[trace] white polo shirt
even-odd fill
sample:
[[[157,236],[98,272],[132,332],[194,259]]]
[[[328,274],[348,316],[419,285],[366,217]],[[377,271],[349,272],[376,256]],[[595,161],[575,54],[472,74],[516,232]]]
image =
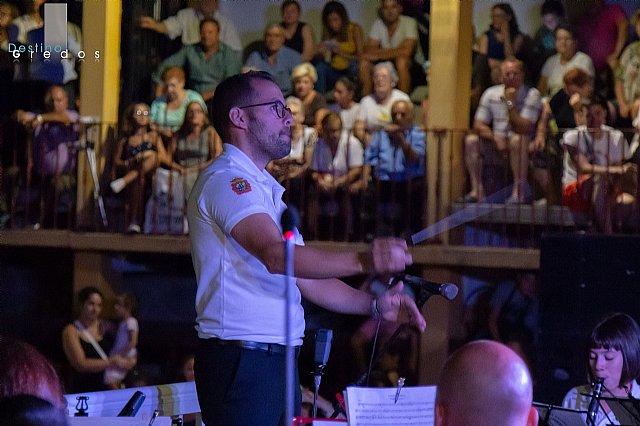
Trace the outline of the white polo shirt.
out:
[[[252,214],[267,213],[280,229],[280,217],[286,206],[281,198],[285,190],[266,170],[259,170],[245,154],[233,145],[224,144],[223,154],[201,173],[195,184],[188,202],[188,215],[193,262],[198,285],[196,296],[197,330],[200,338],[216,337],[227,340],[246,340],[267,343],[285,344],[285,276],[270,273],[262,263],[238,244],[231,236],[231,231],[238,222]],[[305,326],[303,309],[300,303],[301,294],[295,285],[292,289],[294,302],[291,309],[292,319],[292,344],[301,345]],[[296,244],[303,245],[303,239],[296,230]]]

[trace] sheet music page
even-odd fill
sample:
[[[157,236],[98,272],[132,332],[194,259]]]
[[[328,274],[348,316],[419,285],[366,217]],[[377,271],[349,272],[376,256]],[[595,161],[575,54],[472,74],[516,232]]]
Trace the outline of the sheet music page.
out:
[[[378,388],[348,387],[346,391],[346,399],[348,423],[352,426],[432,426],[434,422],[434,407],[436,391],[436,386],[405,387],[401,389],[397,402],[395,403],[397,388]]]

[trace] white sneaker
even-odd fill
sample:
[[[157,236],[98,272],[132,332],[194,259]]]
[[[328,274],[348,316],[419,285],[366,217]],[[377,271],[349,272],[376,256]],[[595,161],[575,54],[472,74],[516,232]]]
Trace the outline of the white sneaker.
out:
[[[110,187],[113,192],[113,193],[117,194],[121,192],[125,187],[126,183],[123,178],[118,178],[110,183]]]
[[[141,232],[141,227],[137,224],[131,224],[128,226],[127,233],[132,234],[140,234]]]
[[[547,199],[545,198],[540,198],[534,202],[534,205],[538,207],[546,207],[547,205]]]

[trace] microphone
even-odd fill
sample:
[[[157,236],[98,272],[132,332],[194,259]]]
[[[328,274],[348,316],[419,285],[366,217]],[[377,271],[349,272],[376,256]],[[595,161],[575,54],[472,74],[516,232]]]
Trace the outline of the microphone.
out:
[[[330,355],[333,332],[331,329],[317,329],[315,337],[315,341],[314,364],[316,365],[317,369],[321,370],[326,364]]]
[[[587,425],[595,425],[596,416],[599,408],[599,399],[602,391],[603,383],[603,378],[596,378],[595,382],[593,386],[593,390],[587,413]]]
[[[415,294],[416,298],[415,299],[417,305],[421,305],[432,295],[439,295],[448,300],[453,300],[456,296],[458,292],[458,288],[455,284],[449,283],[438,283],[427,280],[423,278],[402,273],[395,275],[394,280],[396,282],[400,280],[407,284]]]
[[[285,239],[293,238],[294,229],[298,228],[300,223],[300,217],[298,211],[295,207],[291,206],[284,211],[281,216],[281,223],[283,235],[285,236]]]
[[[134,417],[137,413],[140,408],[146,397],[141,391],[136,391],[116,417]]]

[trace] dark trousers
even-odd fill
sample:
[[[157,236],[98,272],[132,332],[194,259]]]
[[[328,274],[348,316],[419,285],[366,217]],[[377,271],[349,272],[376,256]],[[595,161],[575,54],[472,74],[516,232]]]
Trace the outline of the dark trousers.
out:
[[[196,353],[194,367],[196,387],[203,421],[207,426],[221,425],[226,426],[272,426],[285,425],[285,355],[256,350],[246,349],[230,345],[220,345],[211,340],[202,339]],[[301,395],[297,366],[294,375],[294,415],[300,415]]]

